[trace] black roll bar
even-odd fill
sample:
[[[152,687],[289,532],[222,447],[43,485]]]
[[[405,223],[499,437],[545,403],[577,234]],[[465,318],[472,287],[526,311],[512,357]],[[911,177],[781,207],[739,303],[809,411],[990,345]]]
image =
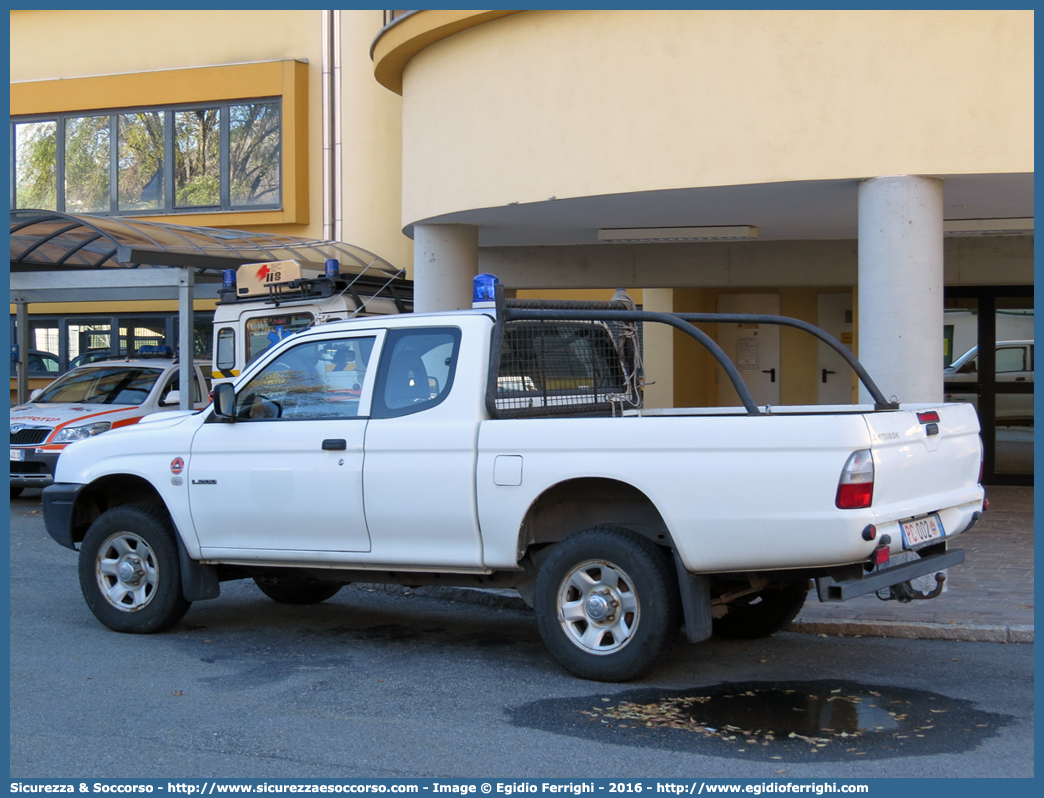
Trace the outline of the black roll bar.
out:
[[[537,300],[521,301],[504,299],[502,286],[496,288],[496,325],[494,329],[486,403],[491,417],[496,417],[496,390],[503,336],[503,324],[508,321],[534,321],[547,320],[625,322],[657,322],[679,329],[703,345],[713,356],[729,377],[748,415],[762,415],[740,373],[726,353],[709,335],[696,327],[695,323],[761,323],[792,327],[809,333],[825,343],[841,356],[855,372],[874,400],[876,410],[896,410],[899,404],[888,401],[863,367],[847,348],[829,334],[809,323],[788,317],[757,314],[676,313],[629,310],[604,309],[621,303],[597,303],[597,309],[579,309],[582,303],[569,301],[544,304]]]
[[[793,327],[804,331],[814,336],[829,346],[844,359],[857,375],[874,400],[876,410],[898,410],[898,404],[887,400],[869,374],[848,348],[841,344],[838,340],[821,329],[810,323],[789,317],[758,314],[678,313],[677,316],[693,323],[707,322],[716,323],[762,323]]]

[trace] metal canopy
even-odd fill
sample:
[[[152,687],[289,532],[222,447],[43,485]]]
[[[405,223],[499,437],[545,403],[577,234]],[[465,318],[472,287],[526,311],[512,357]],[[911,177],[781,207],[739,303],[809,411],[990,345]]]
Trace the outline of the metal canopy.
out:
[[[17,368],[19,403],[28,399],[27,352],[29,348],[27,304],[37,302],[163,299],[176,293],[179,305],[179,351],[192,352],[192,315],[195,286],[202,283],[200,295],[215,297],[222,270],[246,264],[292,259],[322,270],[327,259],[339,260],[341,274],[352,276],[371,274],[389,281],[402,273],[376,254],[350,244],[266,233],[184,226],[136,219],[61,213],[47,210],[25,209],[11,211],[10,243],[11,301],[16,304],[20,358]],[[181,358],[181,385],[191,385],[192,358]],[[184,390],[181,399],[181,409],[188,409],[192,392]]]
[[[134,268],[142,266],[175,266],[215,272],[245,264],[290,259],[321,268],[327,259],[338,259],[342,273],[353,274],[375,271],[391,278],[399,271],[379,256],[352,244],[257,232],[185,226],[137,219],[61,213],[53,211],[26,209],[11,211],[10,246],[12,271],[36,270],[42,267],[53,269],[110,268]]]

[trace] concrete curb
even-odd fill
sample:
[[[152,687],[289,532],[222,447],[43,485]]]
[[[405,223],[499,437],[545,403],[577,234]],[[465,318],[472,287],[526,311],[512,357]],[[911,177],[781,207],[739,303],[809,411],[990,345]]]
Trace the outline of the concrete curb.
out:
[[[1003,625],[913,622],[826,620],[822,621],[793,622],[784,631],[829,636],[858,636],[891,638],[1006,643],[1034,643],[1034,625]],[[432,598],[458,603],[474,604],[493,608],[529,611],[529,607],[513,589],[481,589],[462,587],[420,587],[412,588],[400,585],[375,583],[367,584],[355,583],[355,588],[398,595]]]
[[[829,621],[797,622],[786,627],[786,631],[809,634],[847,636],[884,637],[903,639],[944,640],[956,641],[1010,643],[1034,643],[1034,627],[1030,625],[990,625],[949,623],[869,621],[831,620]]]

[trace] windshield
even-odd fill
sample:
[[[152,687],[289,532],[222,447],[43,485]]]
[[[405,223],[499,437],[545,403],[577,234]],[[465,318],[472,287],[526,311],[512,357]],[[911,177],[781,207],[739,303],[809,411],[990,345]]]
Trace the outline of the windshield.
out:
[[[123,405],[136,405],[145,402],[163,370],[158,368],[115,366],[104,368],[90,368],[68,373],[43,391],[34,401],[43,403],[89,403]]]
[[[294,333],[306,328],[312,324],[314,317],[310,312],[300,312],[298,313],[281,313],[276,315],[260,316],[248,319],[245,326],[246,336],[246,364],[250,363],[274,344]]]

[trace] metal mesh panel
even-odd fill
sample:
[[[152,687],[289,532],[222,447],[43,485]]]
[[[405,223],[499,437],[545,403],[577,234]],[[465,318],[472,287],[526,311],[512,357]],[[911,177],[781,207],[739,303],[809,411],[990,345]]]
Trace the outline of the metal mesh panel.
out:
[[[500,354],[495,404],[498,417],[565,415],[610,415],[620,403],[634,404],[638,399],[628,393],[628,384],[620,364],[620,357],[606,324],[600,322],[548,321],[510,321],[505,324]]]

